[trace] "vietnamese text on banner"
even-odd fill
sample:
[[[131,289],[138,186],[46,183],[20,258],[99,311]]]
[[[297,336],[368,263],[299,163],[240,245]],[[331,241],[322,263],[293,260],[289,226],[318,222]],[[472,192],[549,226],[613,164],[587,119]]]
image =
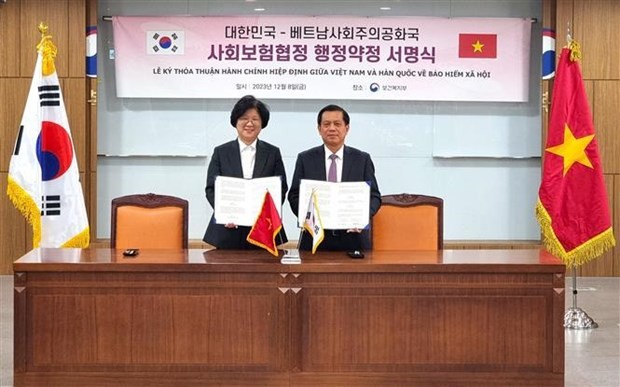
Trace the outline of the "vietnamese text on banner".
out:
[[[250,93],[266,98],[398,100],[473,101],[497,101],[524,102],[528,97],[531,21],[527,19],[505,18],[353,17],[119,17],[113,18],[117,96],[123,98],[235,98]]]

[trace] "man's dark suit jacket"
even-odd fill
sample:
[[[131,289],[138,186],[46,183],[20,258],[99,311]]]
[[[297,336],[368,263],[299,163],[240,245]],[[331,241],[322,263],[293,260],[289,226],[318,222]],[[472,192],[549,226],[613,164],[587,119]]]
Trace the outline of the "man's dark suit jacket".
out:
[[[238,141],[234,140],[216,147],[208,167],[206,186],[205,190],[207,199],[211,206],[215,209],[214,189],[216,176],[223,176],[243,178],[240,150]],[[282,182],[282,199],[283,203],[288,188],[286,178],[286,173],[279,148],[261,140],[257,140],[253,174],[253,178],[281,176]],[[203,237],[205,242],[222,249],[252,249],[257,247],[247,242],[246,239],[251,227],[241,226],[235,229],[230,229],[221,224],[216,224],[213,215]],[[276,239],[276,245],[287,242],[286,234],[283,227]]]
[[[369,154],[352,147],[344,146],[341,182],[354,182],[365,181],[370,183],[370,218],[379,210],[381,203],[381,196],[375,176],[375,171],[373,163]],[[298,216],[306,216],[298,213],[300,180],[305,179],[326,181],[325,147],[321,145],[302,152],[298,156],[293,177],[291,188],[288,195],[288,199],[294,214]],[[346,230],[326,230],[324,239],[318,250],[340,250],[349,251],[370,248],[369,231],[365,230],[361,233],[346,233]],[[305,250],[311,250],[311,238],[304,232],[302,238],[300,249]]]

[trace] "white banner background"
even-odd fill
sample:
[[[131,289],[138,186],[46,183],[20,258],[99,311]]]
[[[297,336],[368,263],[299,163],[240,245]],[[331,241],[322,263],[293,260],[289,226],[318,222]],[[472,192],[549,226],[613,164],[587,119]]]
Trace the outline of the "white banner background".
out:
[[[531,23],[529,19],[504,18],[352,17],[117,17],[113,17],[117,97],[123,98],[236,98],[245,94],[254,94],[264,98],[464,101],[527,101]],[[463,33],[484,44],[473,52],[472,42],[463,41]],[[472,50],[463,56],[463,49]]]

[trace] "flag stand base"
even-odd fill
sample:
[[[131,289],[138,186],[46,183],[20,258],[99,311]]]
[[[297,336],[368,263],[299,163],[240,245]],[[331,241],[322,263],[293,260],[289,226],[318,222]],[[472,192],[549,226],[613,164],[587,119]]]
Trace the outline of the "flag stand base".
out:
[[[301,264],[301,260],[300,256],[299,251],[298,249],[284,249],[284,254],[281,259],[281,264]]]
[[[573,295],[573,306],[567,309],[564,316],[564,326],[566,329],[581,330],[598,328],[598,324],[591,319],[587,313],[577,306],[577,296],[578,292],[577,281],[577,275],[576,268],[573,267],[572,283]]]
[[[598,324],[591,319],[585,311],[578,307],[570,307],[566,312],[564,316],[564,327],[568,329],[574,329],[578,330],[598,328]]]

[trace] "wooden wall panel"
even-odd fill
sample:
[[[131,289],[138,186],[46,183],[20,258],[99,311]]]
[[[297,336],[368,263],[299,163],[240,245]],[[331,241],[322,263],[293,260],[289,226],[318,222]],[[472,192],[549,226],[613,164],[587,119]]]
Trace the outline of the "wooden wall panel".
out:
[[[10,158],[14,150],[15,141],[17,136],[30,84],[31,79],[0,78],[0,109],[0,138],[4,139],[0,143],[0,171],[7,172],[8,170]]]
[[[553,78],[549,80],[542,80],[540,85],[541,105],[541,143],[542,145],[541,154],[544,158],[544,148],[546,145],[550,106],[550,97],[553,86]],[[543,28],[547,28],[556,29],[556,15],[555,11],[556,7],[556,0],[542,0],[543,13],[542,11],[543,18],[542,23]],[[556,54],[558,51],[557,46],[556,48]]]
[[[614,175],[614,189],[611,202],[613,203],[613,216],[614,230],[616,242],[616,246],[614,250],[614,271],[610,274],[615,277],[620,277],[620,175]]]
[[[90,203],[89,198],[89,191],[90,187],[88,185],[88,177],[86,173],[80,172],[79,175],[80,183],[82,187],[82,191],[84,196],[85,202],[85,206],[87,213],[87,217],[89,214]],[[92,223],[89,222],[89,227],[92,227]]]
[[[20,76],[25,77],[32,77],[36,56],[36,46],[40,40],[41,35],[38,29],[38,25],[42,21],[49,26],[49,33],[52,37],[55,44],[58,48],[58,54],[56,60],[56,66],[59,77],[67,77],[69,73],[69,54],[73,48],[69,44],[69,22],[78,23],[83,26],[79,21],[70,21],[68,13],[68,4],[70,1],[80,3],[84,1],[67,0],[44,1],[38,0],[21,0],[20,27],[20,41],[21,53],[20,58],[22,65],[20,68]]]
[[[64,79],[61,83],[62,90],[66,109],[79,168],[81,172],[85,170],[87,161],[86,154],[89,147],[87,140],[86,113],[87,114],[86,92],[84,79],[78,78],[71,78],[69,79]]]
[[[2,222],[2,233],[0,239],[0,275],[8,274],[12,274],[12,267],[13,261],[20,257],[28,251],[27,233],[25,228],[30,227],[26,222],[24,217],[17,210],[9,200],[6,194],[7,186],[7,173],[1,171],[0,176],[0,219]]]
[[[67,26],[68,32],[68,46],[70,49],[68,53],[68,77],[85,78],[86,36],[86,15],[85,0],[81,1],[68,1],[68,6],[67,13],[69,22]]]
[[[594,276],[605,277],[612,276],[614,271],[614,257],[615,249],[608,251],[601,256],[579,267],[581,276]],[[611,213],[613,214],[613,205],[614,175],[606,175],[606,186]]]
[[[7,3],[0,3],[0,40],[2,43],[2,60],[0,60],[0,77],[16,77],[19,73],[20,56],[18,54],[20,50],[18,37],[19,27],[19,2],[9,2]]]
[[[556,14],[555,16],[556,0],[542,0],[542,26],[545,28],[552,28],[555,26]]]
[[[87,135],[90,147],[89,150],[89,164],[91,172],[97,172],[97,145],[98,141],[97,126],[97,79],[90,78],[88,81],[89,86],[87,90],[88,95],[87,106],[88,111],[87,116]]]
[[[13,152],[16,139],[31,80],[26,78],[8,78],[0,77],[0,126],[0,136],[3,140],[0,144],[0,174],[1,178],[0,189],[0,220],[2,224],[0,238],[0,274],[12,274],[12,262],[28,251],[31,245],[31,237],[26,230],[30,228],[23,216],[15,208],[6,195],[8,171],[11,156]]]
[[[90,168],[90,172],[97,172],[97,166],[97,102],[98,82],[97,78],[89,78],[88,81],[87,93],[89,101],[89,110],[87,126],[88,126],[88,139],[90,146],[89,152],[90,158],[89,162]],[[98,25],[97,0],[86,0],[86,26]],[[95,181],[91,180],[92,184],[96,185],[96,175],[94,175]],[[94,202],[96,203],[96,193],[93,197]]]
[[[96,172],[92,172],[87,174],[88,183],[89,191],[84,192],[87,197],[87,202],[88,204],[87,209],[90,228],[90,232],[91,246],[94,241],[96,241],[96,235],[97,213],[97,177]],[[109,248],[109,244],[105,246]]]
[[[541,155],[544,159],[545,155],[544,149],[546,145],[548,130],[549,115],[550,111],[551,103],[550,97],[552,92],[553,81],[541,81],[541,127],[541,144],[542,148],[541,151]],[[542,176],[542,169],[541,174]]]
[[[21,76],[31,76],[34,65],[33,59],[36,45],[41,37],[37,25],[42,21],[50,27],[49,31],[58,49],[58,56],[56,62],[59,77],[84,77],[85,71],[85,26],[86,14],[85,1],[67,0],[44,1],[38,0],[21,0],[20,46],[22,47],[20,59],[25,65],[21,67]]]
[[[599,80],[595,82],[594,94],[593,117],[603,164],[603,169],[606,174],[620,174],[620,133],[619,129],[620,125],[620,81],[609,81]]]
[[[593,121],[595,121],[594,119],[594,115],[593,111],[594,107],[595,89],[595,82],[590,80],[584,80],[584,85],[587,97],[589,108],[590,106],[591,113],[593,116]],[[595,124],[595,129],[597,129],[597,127]]]
[[[573,36],[581,45],[583,55],[582,59],[584,78],[593,79],[620,80],[620,52],[617,48],[620,37],[620,29],[617,24],[620,17],[620,1],[614,0],[580,0],[574,2],[574,23],[572,24]]]
[[[556,0],[556,23],[555,27],[556,33],[556,58],[558,58],[562,47],[566,46],[567,26],[570,25],[572,27],[574,25],[573,20],[573,0]]]

